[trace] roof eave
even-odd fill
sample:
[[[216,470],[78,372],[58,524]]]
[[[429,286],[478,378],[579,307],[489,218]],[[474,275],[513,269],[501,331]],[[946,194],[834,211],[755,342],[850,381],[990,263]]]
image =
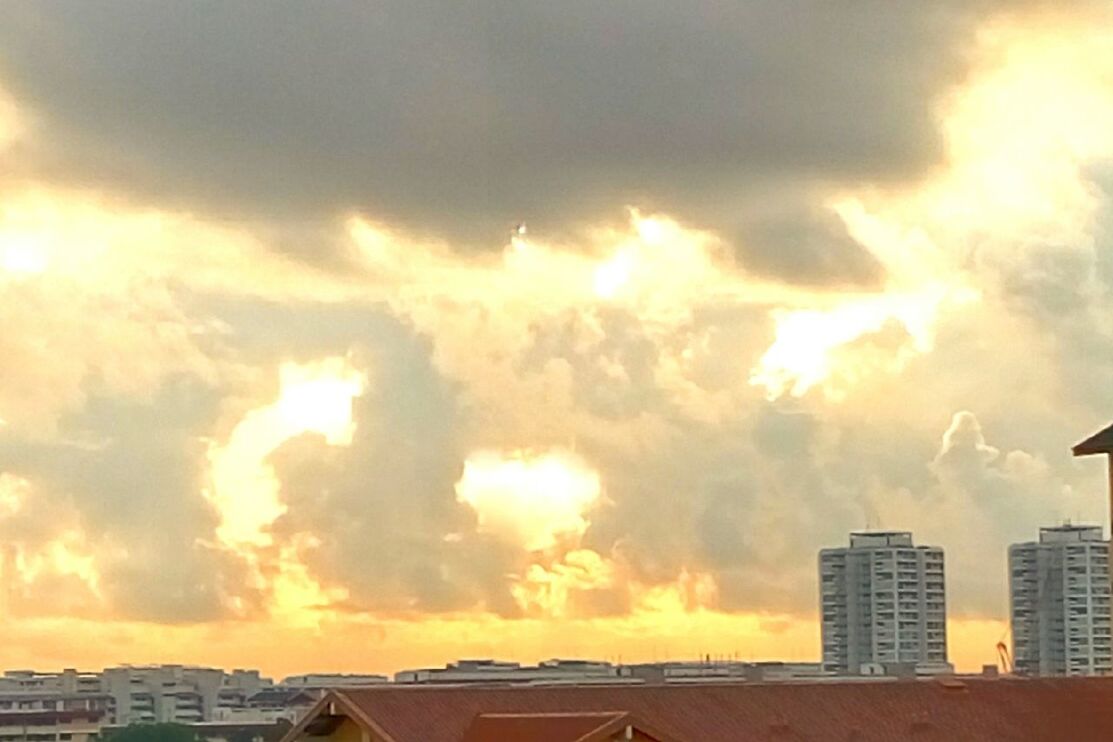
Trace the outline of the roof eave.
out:
[[[1100,454],[1113,454],[1113,424],[1086,439],[1072,447],[1072,452],[1074,456],[1084,456]]]

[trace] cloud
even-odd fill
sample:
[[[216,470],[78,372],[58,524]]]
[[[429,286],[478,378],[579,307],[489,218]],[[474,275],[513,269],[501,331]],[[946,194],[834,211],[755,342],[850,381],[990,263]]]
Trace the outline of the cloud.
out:
[[[987,466],[995,461],[999,456],[999,451],[986,443],[980,424],[975,416],[968,410],[955,413],[950,426],[944,434],[941,447],[933,462],[934,469],[939,476],[950,479],[956,479],[960,485],[972,479],[976,480],[987,471]]]
[[[29,554],[51,552],[59,542],[76,558],[89,559],[89,574],[96,574],[99,600],[84,609],[94,615],[119,613],[152,620],[173,622],[212,619],[224,613],[221,583],[244,578],[237,566],[198,542],[210,536],[216,521],[199,496],[203,482],[203,446],[197,437],[213,421],[216,400],[211,389],[186,381],[165,386],[147,402],[116,397],[95,397],[80,414],[67,416],[60,425],[61,440],[28,440],[9,428],[0,438],[0,469],[27,482],[30,493],[19,510],[2,523],[6,538]]]
[[[429,2],[393,2],[373,7],[312,8],[286,2],[266,14],[246,6],[197,9],[134,2],[95,12],[84,3],[63,1],[4,10],[0,20],[3,74],[15,93],[41,114],[53,169],[78,182],[113,180],[113,186],[234,219],[296,221],[357,209],[466,242],[488,244],[520,219],[553,229],[606,217],[631,201],[731,230],[766,220],[745,205],[786,187],[809,190],[815,181],[913,178],[938,161],[942,149],[931,106],[937,95],[962,79],[965,46],[994,3],[871,2],[850,8],[819,10],[807,3],[765,0],[730,9],[709,1],[681,7],[666,3],[577,4],[558,13],[543,2],[469,4],[450,10]],[[792,235],[747,250],[761,264],[791,281],[815,252],[807,248],[792,262],[772,256],[794,248]]]
[[[530,552],[553,547],[562,536],[581,536],[588,526],[587,511],[599,503],[602,493],[599,476],[575,455],[564,452],[551,452],[534,455],[529,452],[516,452],[508,456],[493,452],[478,452],[465,459],[463,473],[455,487],[457,500],[475,510],[479,532],[492,533],[511,540]]]
[[[781,211],[752,217],[741,224],[739,237],[733,243],[735,253],[744,267],[753,273],[790,280],[799,283],[848,287],[874,287],[884,280],[884,269],[874,255],[851,236],[846,226],[833,211],[789,202]]]
[[[343,358],[331,357],[303,365],[287,363],[280,368],[279,397],[273,403],[250,411],[236,424],[226,441],[212,444],[209,451],[211,486],[204,491],[222,519],[216,532],[217,540],[230,548],[237,549],[268,545],[272,542],[266,530],[285,510],[278,496],[279,485],[267,462],[267,456],[288,439],[310,431],[320,434],[330,446],[350,444],[354,428],[351,418],[351,400],[362,393],[364,382],[363,375],[349,366]]]
[[[13,99],[4,89],[0,87],[0,152],[4,151],[20,140],[25,133],[26,127],[24,116]]]

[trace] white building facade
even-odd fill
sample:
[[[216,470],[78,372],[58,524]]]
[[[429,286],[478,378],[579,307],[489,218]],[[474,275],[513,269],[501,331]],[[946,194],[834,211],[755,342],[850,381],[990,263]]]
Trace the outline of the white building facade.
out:
[[[820,600],[822,626],[823,670],[836,675],[882,674],[889,667],[904,666],[919,674],[950,672],[947,660],[945,581],[943,550],[937,547],[914,546],[911,532],[852,532],[848,547],[822,549],[819,556]]]
[[[1100,526],[1065,525],[1039,529],[1039,541],[1011,545],[1009,551],[1010,615],[1013,642],[1013,661],[1016,672],[1031,675],[1105,675],[1113,672],[1113,651],[1111,647],[1109,544],[1103,537]]]
[[[608,662],[599,661],[554,659],[541,662],[535,666],[524,666],[516,662],[487,659],[469,659],[451,663],[442,668],[430,668],[403,670],[394,675],[395,683],[420,684],[514,683],[524,684],[614,682],[624,676],[622,669]]]
[[[173,722],[191,724],[225,719],[237,711],[251,706],[251,699],[263,691],[274,687],[273,682],[255,670],[235,670],[229,673],[219,669],[169,665],[151,666],[124,666],[108,668],[100,672],[80,672],[70,669],[55,673],[24,670],[6,671],[0,678],[0,711],[49,711],[104,710],[107,723],[121,724],[153,722]]]

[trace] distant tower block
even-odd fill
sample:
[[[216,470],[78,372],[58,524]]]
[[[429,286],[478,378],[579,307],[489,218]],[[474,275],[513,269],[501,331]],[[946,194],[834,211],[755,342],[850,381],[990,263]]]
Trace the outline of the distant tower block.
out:
[[[914,546],[911,532],[901,531],[851,532],[849,547],[822,549],[819,555],[820,603],[824,671],[838,675],[872,674],[877,666],[909,666],[925,673],[952,671],[947,659],[944,570],[944,555],[940,547]]]
[[[1101,454],[1105,454],[1108,461],[1109,492],[1111,507],[1111,522],[1110,533],[1113,534],[1113,424],[1074,446],[1072,452],[1074,456],[1085,456]],[[1113,570],[1111,570],[1111,579],[1113,579]]]

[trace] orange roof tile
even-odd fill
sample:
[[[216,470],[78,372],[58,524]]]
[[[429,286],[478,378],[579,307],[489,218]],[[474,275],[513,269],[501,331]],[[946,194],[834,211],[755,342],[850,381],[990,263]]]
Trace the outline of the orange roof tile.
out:
[[[587,718],[591,712],[614,714],[616,709],[630,713],[670,739],[706,742],[749,740],[807,740],[817,742],[887,742],[908,739],[926,742],[964,740],[1071,740],[1077,742],[1113,739],[1113,678],[1001,679],[970,679],[944,684],[932,681],[883,681],[799,684],[642,685],[543,687],[386,687],[334,691],[337,705],[354,709],[359,717],[374,722],[376,734],[388,742],[463,742],[477,716],[487,715],[563,713]]]
[[[475,716],[462,742],[505,742],[509,740],[528,740],[532,742],[605,742],[624,732],[627,727],[638,730],[642,739],[655,739],[661,742],[667,741],[650,733],[626,712],[613,711],[609,712],[572,712],[486,713]]]

